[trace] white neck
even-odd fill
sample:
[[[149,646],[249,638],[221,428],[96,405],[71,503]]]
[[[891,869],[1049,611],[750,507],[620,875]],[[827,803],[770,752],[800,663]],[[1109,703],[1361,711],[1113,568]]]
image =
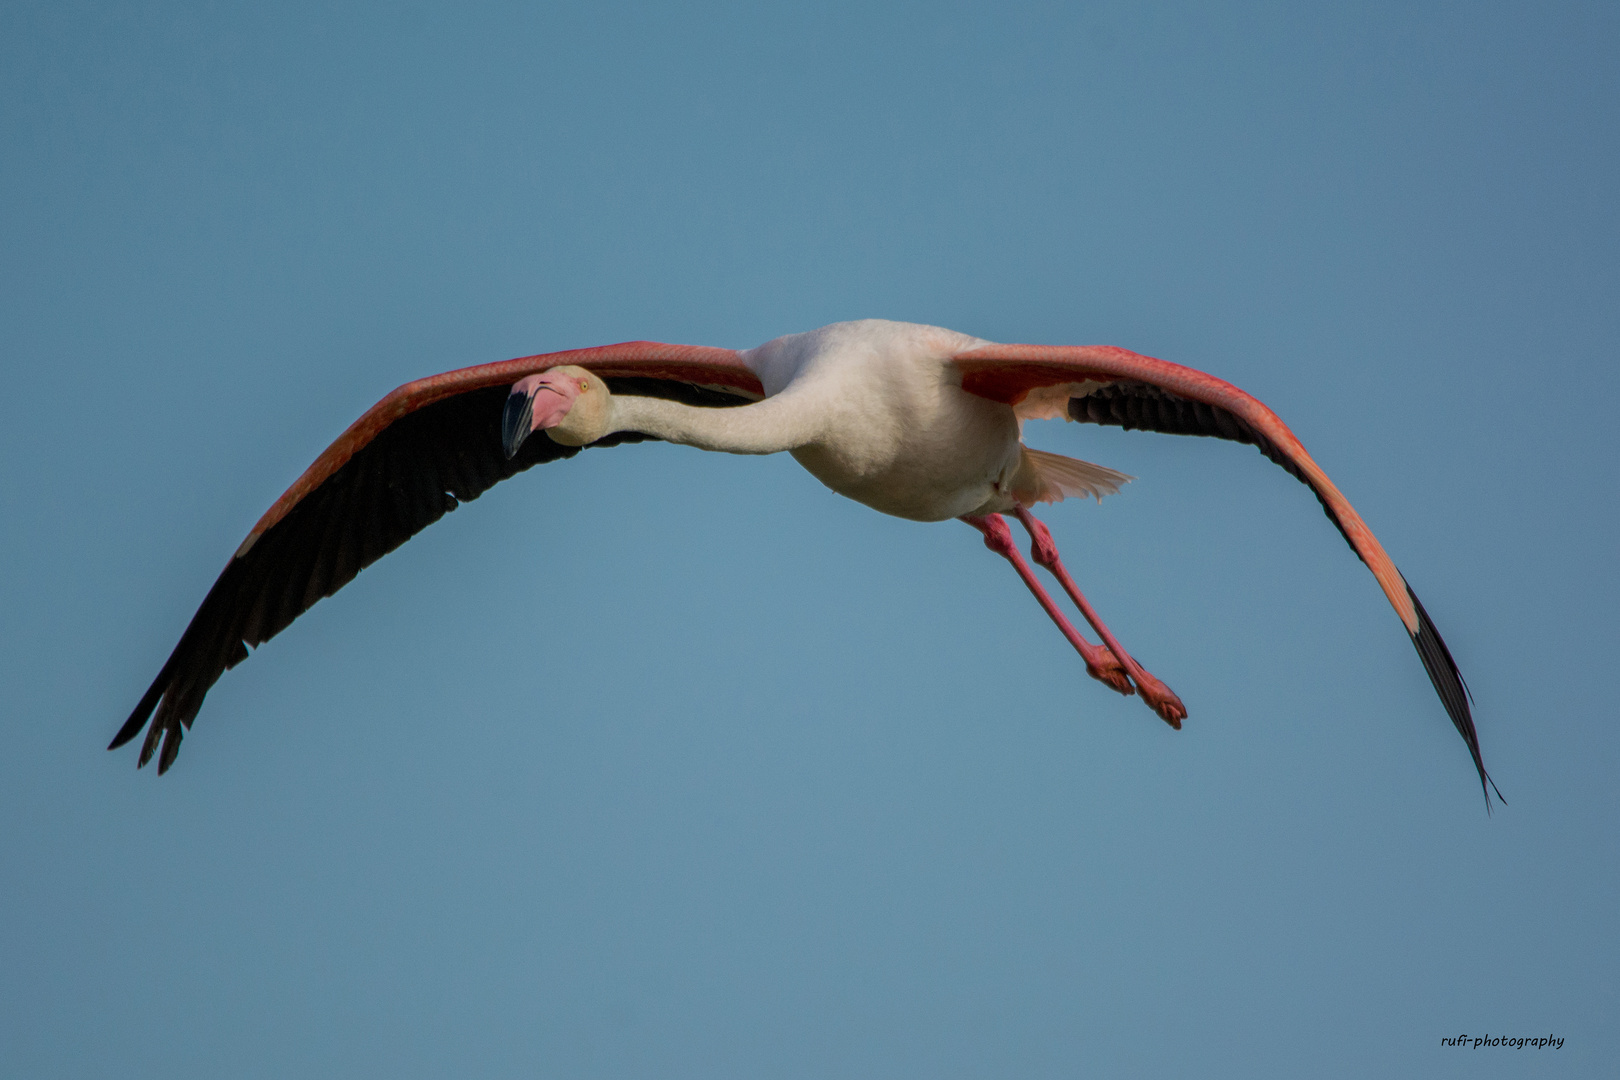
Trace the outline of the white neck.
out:
[[[812,441],[816,434],[814,421],[795,406],[794,394],[784,394],[746,405],[731,407],[698,407],[659,398],[627,395],[613,395],[610,432],[634,431],[652,435],[669,442],[693,446],[705,450],[744,454],[767,454],[796,448]]]

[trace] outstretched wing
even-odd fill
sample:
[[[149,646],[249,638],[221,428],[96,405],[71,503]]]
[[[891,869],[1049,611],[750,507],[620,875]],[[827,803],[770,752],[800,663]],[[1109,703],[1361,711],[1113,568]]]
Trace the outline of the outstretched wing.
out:
[[[535,465],[575,455],[582,448],[562,446],[546,438],[529,438],[511,461],[503,453],[500,419],[511,382],[565,363],[584,366],[602,376],[614,393],[668,398],[699,406],[742,405],[764,394],[758,381],[732,350],[635,342],[602,348],[541,355],[450,372],[401,386],[364,414],[327,449],[257,523],[217,579],[157,677],[109,746],[112,750],[132,740],[151,722],[137,764],[145,766],[157,752],[159,774],[169,768],[207,693],[219,677],[324,597],[332,595],[365,568],[465,501],[474,499],[498,482]],[[591,445],[605,446],[651,438],[631,432],[614,434]]]
[[[1489,806],[1494,783],[1484,767],[1466,687],[1451,654],[1425,610],[1370,529],[1282,421],[1263,403],[1229,383],[1193,369],[1109,346],[1075,347],[989,344],[954,356],[968,392],[1013,406],[1023,418],[1064,417],[1078,421],[1179,434],[1211,436],[1253,445],[1313,490],[1329,518],[1373,574],[1405,626],[1452,721],[1471,753]]]

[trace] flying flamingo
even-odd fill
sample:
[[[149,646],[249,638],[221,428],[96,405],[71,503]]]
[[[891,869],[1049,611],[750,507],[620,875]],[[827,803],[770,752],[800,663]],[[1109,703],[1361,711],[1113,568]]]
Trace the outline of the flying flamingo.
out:
[[[1048,530],[1029,512],[1034,503],[1112,493],[1131,477],[1104,467],[1024,447],[1019,436],[1024,419],[1054,418],[1248,442],[1310,487],[1356,554],[1368,566],[1411,637],[1450,718],[1468,746],[1489,806],[1491,789],[1461,675],[1428,615],[1371,531],[1281,420],[1257,399],[1209,374],[1117,348],[996,344],[936,327],[866,319],[779,338],[747,351],[639,342],[540,355],[457,370],[399,386],[352,424],[264,514],[229,561],[146,694],[108,748],[132,741],[151,720],[137,763],[144,767],[157,753],[159,774],[170,768],[207,692],[221,674],[372,563],[457,506],[520,471],[595,447],[653,439],[740,454],[789,453],[829,488],[884,513],[919,521],[960,519],[981,532],[986,546],[1009,562],[1097,679],[1124,695],[1135,693],[1177,730],[1187,709],[1167,686],[1136,663],[1094,611],[1062,563]],[[1031,535],[1033,560],[1052,574],[1102,641],[1093,645],[1073,626],[1021,556],[1003,514],[1011,513]]]

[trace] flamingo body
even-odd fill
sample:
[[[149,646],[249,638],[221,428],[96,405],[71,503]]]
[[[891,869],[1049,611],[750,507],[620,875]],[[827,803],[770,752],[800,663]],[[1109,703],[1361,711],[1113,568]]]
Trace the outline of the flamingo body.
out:
[[[949,357],[985,342],[940,328],[866,319],[776,339],[742,355],[770,395],[778,395],[821,419],[808,441],[790,449],[795,459],[832,490],[889,515],[928,522],[1011,508],[1012,502],[998,490],[1012,479],[1020,463],[1019,423],[1011,407],[965,392]]]

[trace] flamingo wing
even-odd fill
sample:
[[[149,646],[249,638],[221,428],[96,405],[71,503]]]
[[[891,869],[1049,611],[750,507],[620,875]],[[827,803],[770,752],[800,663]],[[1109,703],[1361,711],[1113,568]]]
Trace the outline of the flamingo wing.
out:
[[[1406,628],[1447,713],[1469,749],[1489,806],[1494,783],[1484,767],[1466,686],[1450,652],[1424,608],[1370,529],[1279,417],[1260,401],[1229,383],[1194,369],[1117,348],[990,344],[953,356],[968,392],[1013,406],[1022,418],[1063,416],[1077,421],[1178,434],[1209,436],[1250,444],[1313,490],[1334,525],[1373,574]]]
[[[563,446],[545,438],[530,438],[510,461],[503,451],[500,420],[512,381],[563,364],[582,365],[602,376],[614,393],[660,397],[713,408],[748,403],[764,394],[757,380],[732,350],[635,342],[614,346],[534,356],[450,372],[400,386],[350,426],[266,512],[220,574],[149,689],[109,745],[111,750],[130,742],[151,722],[137,764],[144,767],[157,753],[159,775],[171,766],[207,692],[220,676],[326,596],[334,594],[362,570],[465,501],[474,499],[497,483],[535,465],[574,456],[583,448]],[[652,437],[624,431],[590,445],[608,446]]]

